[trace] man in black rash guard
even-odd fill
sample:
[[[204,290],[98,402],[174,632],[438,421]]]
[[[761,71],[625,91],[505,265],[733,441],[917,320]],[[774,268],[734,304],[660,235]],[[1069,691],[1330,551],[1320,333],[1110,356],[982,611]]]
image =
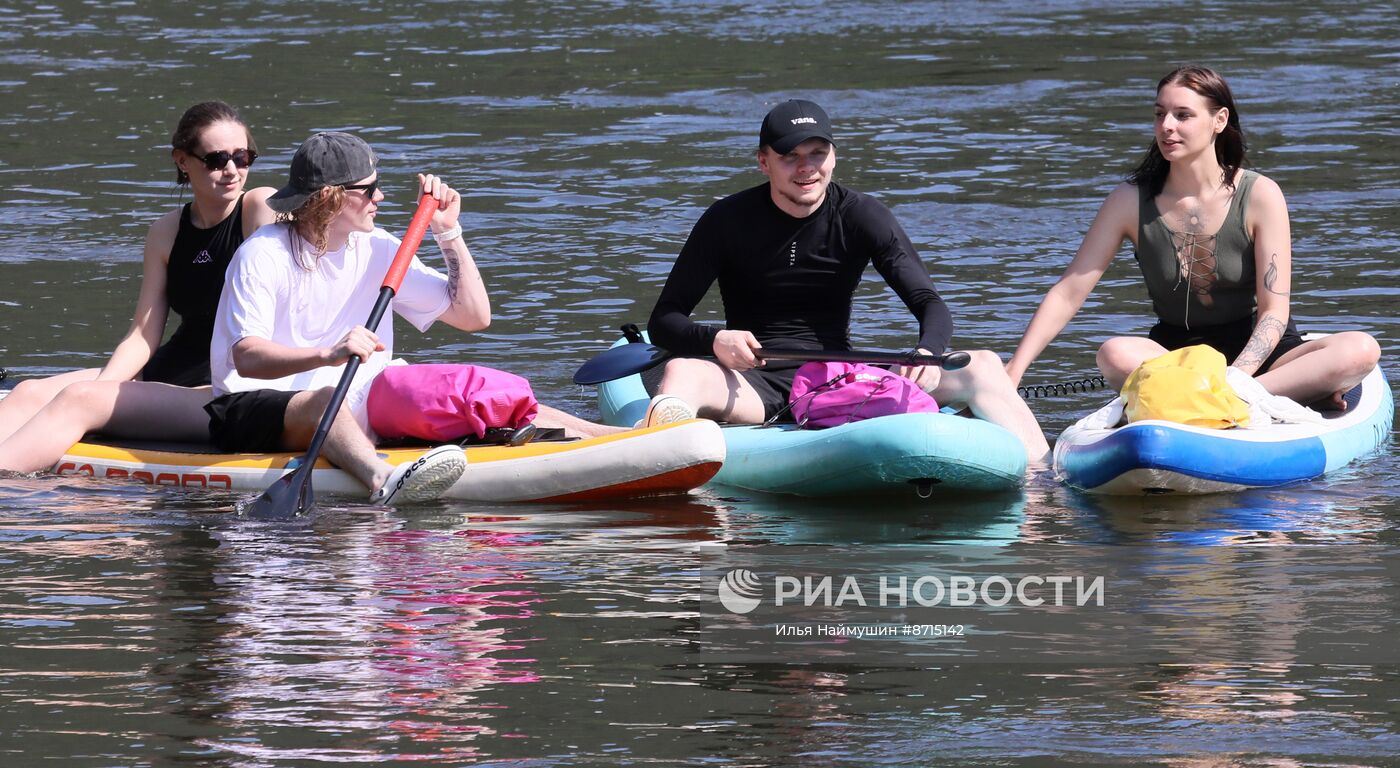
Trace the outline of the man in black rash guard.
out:
[[[892,214],[879,200],[831,182],[836,155],[827,114],[813,102],[792,99],[775,107],[762,122],[757,164],[769,182],[716,201],[697,222],[673,267],[648,323],[651,341],[679,355],[714,357],[713,361],[680,356],[667,362],[658,393],[680,398],[702,416],[737,423],[760,423],[785,408],[797,363],[776,362],[766,365],[754,356],[754,349],[848,350],[852,299],[866,265],[873,264],[919,322],[919,352],[942,353],[952,336],[952,319],[912,244]],[[968,366],[955,372],[929,366],[895,369],[929,391],[941,404],[966,405],[978,416],[1009,429],[1023,442],[1032,461],[1043,461],[1049,449],[1036,420],[1008,378],[997,354],[979,349]],[[695,323],[690,315],[714,282],[718,280],[726,318],[726,329]],[[657,397],[652,407],[662,406],[666,398]]]

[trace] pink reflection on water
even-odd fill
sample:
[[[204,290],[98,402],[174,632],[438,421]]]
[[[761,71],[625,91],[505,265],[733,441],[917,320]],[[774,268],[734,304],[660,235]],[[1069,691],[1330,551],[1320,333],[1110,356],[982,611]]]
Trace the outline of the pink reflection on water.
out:
[[[543,602],[537,591],[519,586],[526,576],[514,567],[518,559],[510,553],[513,548],[538,546],[528,536],[500,531],[461,530],[450,533],[402,530],[382,533],[376,542],[374,583],[382,612],[389,616],[370,640],[378,647],[375,667],[400,678],[403,689],[390,694],[405,701],[441,700],[465,696],[490,685],[538,682],[538,675],[526,666],[537,659],[516,655],[530,640],[509,623],[527,621],[537,616],[530,606]],[[432,684],[432,696],[424,696],[423,686]]]
[[[521,653],[534,639],[521,623],[537,618],[532,606],[546,601],[527,585],[528,577],[521,565],[525,560],[511,550],[539,545],[527,534],[468,529],[449,532],[413,530],[382,531],[375,536],[370,557],[374,571],[370,576],[380,621],[365,639],[373,649],[371,664],[386,686],[385,699],[400,715],[384,721],[382,727],[413,742],[439,744],[437,756],[477,757],[481,751],[467,744],[478,737],[499,735],[490,722],[504,706],[482,698],[495,685],[538,683],[540,676],[531,666],[538,660]]]

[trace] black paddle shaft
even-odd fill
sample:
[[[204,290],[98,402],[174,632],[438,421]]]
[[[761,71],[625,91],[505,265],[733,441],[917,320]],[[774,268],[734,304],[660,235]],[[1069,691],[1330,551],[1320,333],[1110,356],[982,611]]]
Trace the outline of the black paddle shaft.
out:
[[[583,385],[597,384],[618,379],[645,371],[672,358],[664,349],[642,342],[641,336],[627,333],[629,343],[619,344],[594,356],[577,370],[573,378],[575,383]],[[926,355],[913,352],[901,353],[877,351],[770,350],[758,349],[753,352],[759,359],[776,360],[892,364],[911,366],[936,365],[946,370],[958,370],[969,364],[971,357],[967,352],[958,351],[937,355]]]
[[[361,362],[360,358],[352,354],[325,410],[301,463],[296,470],[277,480],[257,499],[246,507],[245,513],[254,518],[269,519],[304,515],[314,503],[314,491],[312,485],[313,469],[325,441]],[[377,328],[395,293],[394,287],[384,285],[365,325],[370,329]]]
[[[346,363],[346,368],[324,412],[311,442],[308,448],[304,465],[308,466],[314,463],[329,432],[340,407],[344,400],[361,361],[360,357],[352,355]],[[383,286],[365,327],[370,330],[377,328],[395,294],[395,290],[389,286]],[[310,483],[310,472],[307,471],[308,488]]]
[[[770,350],[762,348],[754,351],[755,356],[763,360],[807,361],[826,362],[852,362],[914,366],[936,365],[946,370],[957,370],[967,366],[971,359],[969,353],[960,351],[950,352],[940,355],[930,355],[913,352],[903,353],[868,351],[860,351]]]

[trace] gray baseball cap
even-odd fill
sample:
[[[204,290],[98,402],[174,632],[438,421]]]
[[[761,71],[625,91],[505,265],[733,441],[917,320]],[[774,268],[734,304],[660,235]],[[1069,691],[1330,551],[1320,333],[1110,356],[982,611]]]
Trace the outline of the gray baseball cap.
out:
[[[377,158],[368,144],[354,135],[341,132],[324,132],[313,135],[300,145],[291,162],[289,182],[268,199],[268,206],[278,212],[289,213],[300,207],[310,196],[324,187],[352,184],[375,173]]]

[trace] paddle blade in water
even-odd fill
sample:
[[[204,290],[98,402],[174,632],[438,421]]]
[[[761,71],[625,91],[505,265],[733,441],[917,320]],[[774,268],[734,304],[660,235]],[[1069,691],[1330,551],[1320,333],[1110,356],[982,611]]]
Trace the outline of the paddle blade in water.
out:
[[[239,507],[240,513],[255,519],[285,519],[292,516],[301,516],[307,513],[314,502],[310,465],[304,465],[299,469],[280,478],[269,486],[257,499]]]
[[[640,343],[626,343],[611,348],[599,354],[582,365],[573,376],[574,383],[582,385],[597,384],[618,379],[647,370],[669,358],[669,353],[665,350],[650,344]]]

